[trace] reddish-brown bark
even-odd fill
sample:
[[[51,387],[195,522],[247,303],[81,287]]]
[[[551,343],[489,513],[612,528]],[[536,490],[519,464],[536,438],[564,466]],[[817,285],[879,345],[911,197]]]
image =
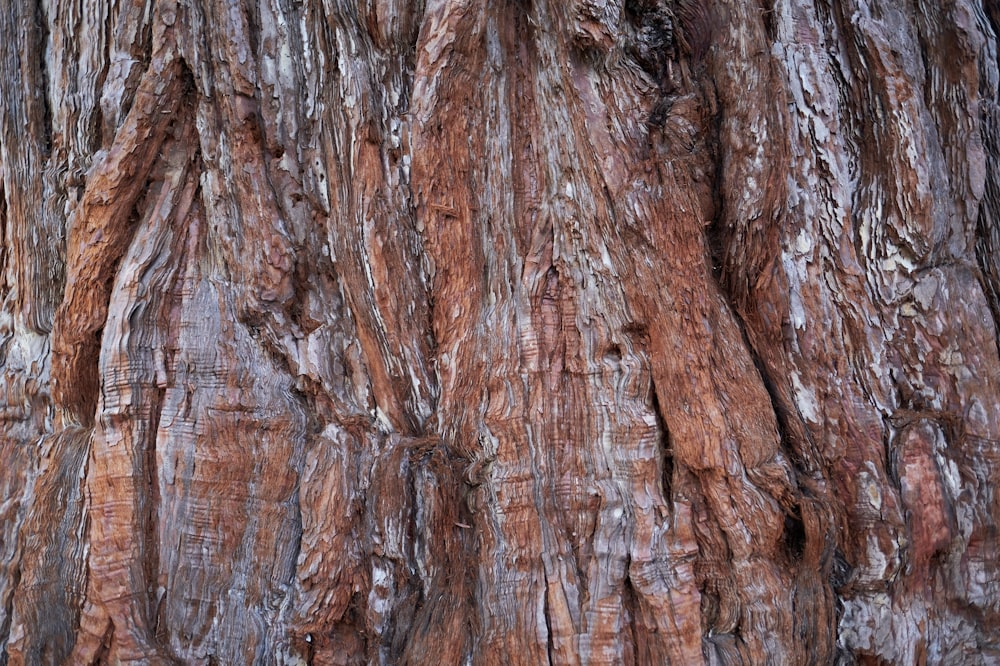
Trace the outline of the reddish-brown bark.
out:
[[[520,664],[992,663],[1000,658],[1000,564],[998,560],[1000,181],[997,44],[1000,9],[994,2],[590,0],[250,3],[203,0],[51,1],[0,7],[4,100],[0,107],[0,657],[4,663]]]

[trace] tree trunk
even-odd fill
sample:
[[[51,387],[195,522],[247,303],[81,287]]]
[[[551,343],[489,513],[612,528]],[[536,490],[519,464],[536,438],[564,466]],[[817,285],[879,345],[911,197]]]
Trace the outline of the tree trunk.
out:
[[[303,664],[985,664],[1000,661],[1000,354],[1000,88],[997,2],[908,0],[510,0],[348,1],[108,0],[7,0],[0,9],[0,171],[0,664]]]

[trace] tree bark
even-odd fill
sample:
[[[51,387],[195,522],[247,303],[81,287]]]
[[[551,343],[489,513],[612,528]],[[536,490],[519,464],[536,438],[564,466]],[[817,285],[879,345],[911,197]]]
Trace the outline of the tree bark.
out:
[[[34,0],[2,2],[0,82],[0,664],[148,664],[989,664],[1000,660],[1000,353],[1000,84],[996,1],[610,0],[397,1]]]

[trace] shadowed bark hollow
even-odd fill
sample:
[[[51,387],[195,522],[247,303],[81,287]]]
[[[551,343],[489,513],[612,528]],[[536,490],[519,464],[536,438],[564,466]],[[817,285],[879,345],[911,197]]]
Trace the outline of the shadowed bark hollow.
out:
[[[1000,6],[991,0],[500,0],[310,0],[4,0],[0,17],[0,664],[990,664],[1000,662],[1000,354],[1000,80],[997,41]]]

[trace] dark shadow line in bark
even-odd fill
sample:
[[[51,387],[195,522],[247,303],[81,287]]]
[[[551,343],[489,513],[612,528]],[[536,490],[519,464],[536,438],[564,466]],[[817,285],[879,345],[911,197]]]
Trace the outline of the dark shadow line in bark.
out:
[[[853,576],[855,567],[847,560],[846,556],[841,549],[838,547],[833,550],[829,575],[829,581],[833,589],[839,593],[845,591]],[[837,601],[835,605],[838,623],[843,612],[842,594],[838,594]]]
[[[43,132],[41,138],[44,157],[48,157],[51,151],[53,126],[52,119],[52,111],[49,97],[47,93],[49,85],[49,75],[45,57],[45,49],[41,48],[39,53],[38,75],[40,79],[40,86],[43,94],[39,95],[41,108],[41,128]],[[34,6],[34,21],[37,34],[26,36],[29,43],[43,45],[49,41],[49,32],[42,1],[38,0]]]
[[[104,144],[105,138],[104,133],[105,119],[102,104],[97,102],[94,106],[87,128],[89,143],[88,147],[90,154],[96,153]],[[102,55],[103,61],[101,68],[96,74],[94,86],[95,92],[104,90],[112,61],[111,52],[114,37],[111,33],[110,22],[103,25],[106,34],[102,35],[104,44]],[[144,65],[148,66],[148,54]],[[124,96],[123,102],[131,100]]]
[[[811,439],[808,429],[802,425],[802,418],[790,397],[779,388],[780,379],[773,378],[767,369],[767,365],[749,336],[746,310],[753,307],[752,281],[757,280],[757,275],[750,276],[751,283],[743,284],[731,274],[726,248],[731,242],[724,222],[727,216],[726,204],[719,187],[715,186],[712,191],[715,202],[715,218],[705,227],[705,241],[708,252],[706,260],[719,292],[723,298],[739,330],[742,341],[753,363],[762,384],[767,393],[775,419],[781,452],[787,458],[792,471],[791,480],[794,497],[776,498],[784,515],[784,544],[786,553],[792,562],[798,562],[806,551],[810,531],[806,525],[801,506],[804,490],[799,480],[803,475],[810,476],[804,454],[805,445],[816,448],[811,441],[796,445],[795,438]],[[717,113],[712,121],[711,137],[717,143],[722,131],[723,113]],[[715,157],[715,184],[724,182],[724,161]],[[792,420],[797,420],[799,427],[792,426]],[[746,293],[739,292],[746,288]]]
[[[260,47],[261,36],[260,35],[261,30],[260,9],[258,3],[246,3],[242,5],[247,29],[246,33],[249,49],[254,55],[255,61],[260,62],[262,53]],[[259,103],[262,92],[259,83],[256,90],[257,100]]]
[[[726,201],[720,184],[725,182],[725,160],[721,158],[721,139],[723,131],[724,114],[718,110],[706,122],[704,144],[705,148],[711,150],[711,160],[714,167],[711,174],[712,219],[705,225],[704,236],[709,271],[730,309],[737,315],[735,318],[742,331],[744,327],[743,320],[734,306],[738,304],[734,296],[735,286],[727,264],[726,248],[728,238],[724,222],[727,216]],[[709,95],[714,97],[716,93],[712,89],[701,94],[703,101]],[[714,87],[714,83],[710,82],[704,85]]]
[[[144,555],[142,564],[147,585],[146,598],[151,632],[156,639],[161,630],[166,631],[161,612],[163,599],[158,599],[159,551],[159,511],[161,500],[159,489],[159,472],[157,464],[157,449],[156,445],[162,408],[166,392],[165,388],[157,388],[151,397],[148,440],[145,449],[141,454],[144,459],[142,463],[148,493],[144,514],[140,518],[143,522],[143,541],[141,545]],[[166,646],[168,642],[164,641],[160,644]]]
[[[990,264],[995,255],[987,240],[989,232],[988,227],[988,222],[984,220],[983,206],[981,206],[978,224],[978,236],[976,244],[976,252],[979,265],[976,275],[987,301],[993,322],[994,341],[999,355],[1000,353],[1000,277],[995,270],[991,270]]]
[[[623,612],[627,626],[625,632],[626,640],[625,665],[641,663],[639,653],[641,648],[636,626],[641,612],[637,595],[628,572],[631,564],[631,558],[626,556],[625,569],[626,573],[622,587],[622,596]],[[627,656],[633,657],[631,662],[627,661]],[[627,652],[630,647],[631,653]]]
[[[107,627],[101,638],[99,648],[93,657],[88,666],[96,666],[108,663],[108,659],[110,656],[110,650],[114,640],[114,623],[108,619]]]
[[[801,489],[798,482],[798,476],[807,472],[801,465],[800,457],[795,454],[795,450],[802,448],[793,446],[793,429],[789,424],[790,419],[801,418],[797,413],[790,410],[785,400],[767,370],[764,362],[747,335],[745,323],[742,316],[734,310],[734,317],[740,328],[744,343],[748,350],[758,374],[770,400],[778,432],[780,448],[783,454],[787,457],[794,472],[792,480],[797,495],[796,500],[801,498]],[[788,511],[798,511],[796,502],[796,508],[783,506],[786,512],[786,522],[789,517]],[[804,427],[800,431],[807,432]]]
[[[662,494],[666,506],[672,509],[673,505],[672,496],[674,468],[674,461],[672,445],[669,431],[663,415],[656,389],[655,380],[651,374],[649,387],[651,404],[658,428],[660,432],[659,443],[660,452],[662,457],[661,473]]]
[[[981,83],[980,92],[982,97],[980,130],[986,154],[986,178],[984,196],[980,203],[976,228],[976,241],[975,246],[978,268],[977,275],[988,303],[993,318],[994,338],[1000,354],[1000,258],[998,245],[1000,241],[1000,146],[1000,102],[997,98],[997,91],[991,91]],[[983,17],[991,30],[995,47],[1000,45],[1000,2],[986,2],[983,8]],[[998,63],[989,63],[996,68]]]
[[[6,277],[9,258],[7,233],[8,217],[8,210],[6,192],[3,178],[0,178],[0,308],[7,298],[10,290]],[[8,346],[13,333],[5,328],[0,335],[0,366],[6,365]]]
[[[552,627],[548,597],[548,593],[543,593],[543,610],[546,632],[546,645],[547,665],[551,666],[555,663],[553,657],[553,642]],[[542,571],[546,591],[551,583],[543,566]]]

